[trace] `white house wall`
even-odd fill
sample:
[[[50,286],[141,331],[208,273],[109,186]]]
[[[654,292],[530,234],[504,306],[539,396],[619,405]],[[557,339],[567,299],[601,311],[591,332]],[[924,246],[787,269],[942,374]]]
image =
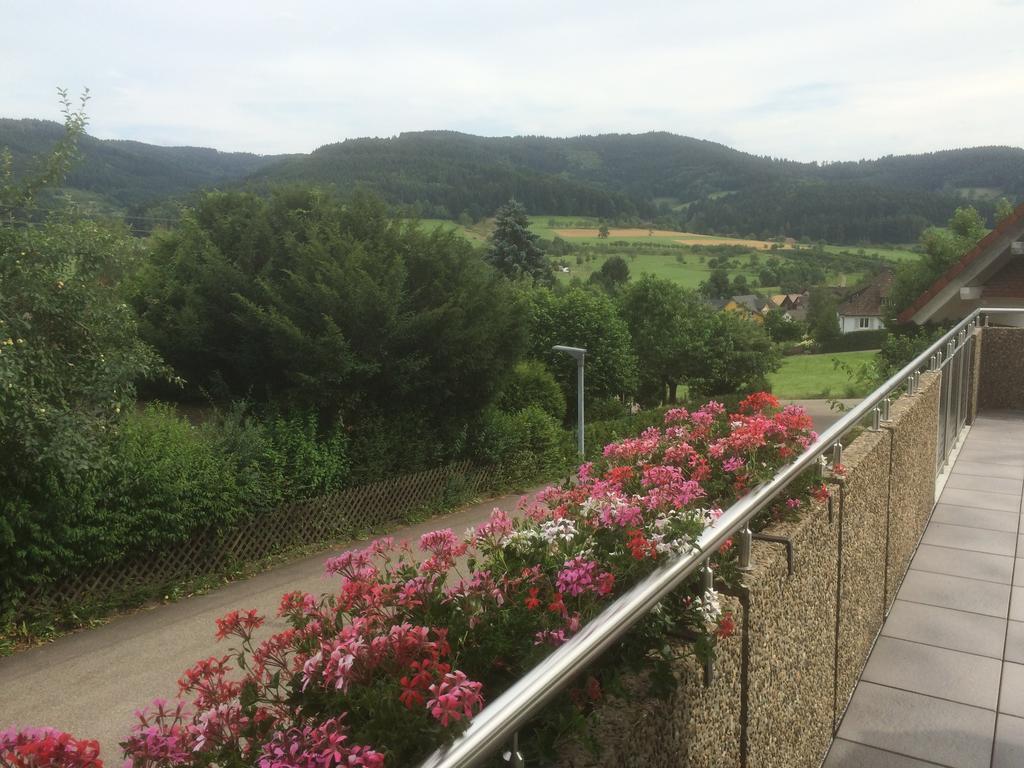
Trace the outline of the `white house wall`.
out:
[[[840,330],[843,334],[867,330],[879,330],[885,328],[881,317],[873,316],[859,316],[839,315],[840,326]],[[860,322],[862,318],[866,318],[868,322],[867,327],[860,326]]]

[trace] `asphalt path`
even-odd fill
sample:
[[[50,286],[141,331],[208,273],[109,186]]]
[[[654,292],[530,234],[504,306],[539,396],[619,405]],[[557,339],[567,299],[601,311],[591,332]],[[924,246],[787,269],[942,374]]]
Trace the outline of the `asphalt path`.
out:
[[[200,659],[226,653],[229,646],[214,639],[215,619],[232,610],[255,608],[269,618],[260,635],[266,635],[284,628],[284,622],[274,617],[282,594],[296,589],[319,594],[331,588],[334,579],[324,576],[324,561],[335,553],[366,545],[361,541],[296,560],[205,594],[119,616],[100,626],[61,637],[52,642],[0,659],[0,731],[9,726],[52,726],[82,737],[100,740],[102,756],[110,765],[121,756],[118,742],[128,734],[135,710],[157,697],[172,698],[177,692],[176,682],[184,670]],[[392,531],[396,539],[415,541],[426,531],[449,527],[458,533],[485,520],[496,506],[511,512],[522,494],[510,494],[467,507],[457,512]],[[843,415],[829,408],[826,401],[792,401],[806,408],[820,432]],[[847,406],[857,401],[843,401]]]

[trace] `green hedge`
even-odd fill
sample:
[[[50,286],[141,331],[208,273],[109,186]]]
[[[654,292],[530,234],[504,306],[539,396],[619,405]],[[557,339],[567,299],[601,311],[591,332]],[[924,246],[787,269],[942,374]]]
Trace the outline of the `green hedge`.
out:
[[[821,345],[820,352],[825,353],[872,350],[881,348],[885,342],[888,335],[887,329],[858,331],[840,335],[835,339]]]
[[[478,432],[470,447],[475,460],[495,466],[498,473],[497,480],[500,485],[518,485],[551,479],[566,469],[571,459],[571,437],[554,418],[537,405],[530,405],[512,414],[492,407],[485,412]]]
[[[166,405],[154,404],[125,415],[106,447],[108,455],[102,467],[76,486],[50,478],[39,489],[27,488],[0,499],[4,523],[0,532],[0,624],[9,618],[26,593],[36,585],[56,582],[72,573],[152,553],[190,538],[198,531],[213,526],[227,529],[246,524],[252,517],[287,500],[320,495],[343,486],[348,476],[347,440],[341,430],[323,432],[309,413],[279,414],[256,418],[240,406],[197,427]]]

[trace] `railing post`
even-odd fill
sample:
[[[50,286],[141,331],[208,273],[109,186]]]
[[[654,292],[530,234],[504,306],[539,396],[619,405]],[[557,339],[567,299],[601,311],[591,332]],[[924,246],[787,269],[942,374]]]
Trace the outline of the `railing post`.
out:
[[[842,459],[843,447],[841,442],[836,442],[833,446],[833,452],[832,465],[833,471],[842,464]]]
[[[906,390],[908,396],[912,396],[915,394],[914,383],[914,374],[909,374],[906,380]]]
[[[710,558],[706,558],[700,573],[703,592],[705,596],[714,589],[714,574],[710,564]],[[709,656],[704,662],[704,686],[710,686],[714,681],[714,667],[713,658]]]
[[[937,356],[934,354],[930,356],[929,365],[929,371],[934,372],[937,368]]]
[[[881,412],[879,407],[875,407],[872,412],[872,420],[871,431],[879,431],[880,427]]]
[[[890,413],[891,399],[888,397],[886,397],[881,400],[880,405],[880,414],[881,420],[886,421],[890,420]]]
[[[742,572],[748,572],[752,570],[752,548],[753,534],[748,522],[736,535],[736,541],[738,549],[738,570]]]

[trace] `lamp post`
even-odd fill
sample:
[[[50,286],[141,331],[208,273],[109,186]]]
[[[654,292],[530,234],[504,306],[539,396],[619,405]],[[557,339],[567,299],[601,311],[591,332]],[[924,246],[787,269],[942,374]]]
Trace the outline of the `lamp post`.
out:
[[[551,350],[568,354],[576,360],[577,366],[577,401],[578,423],[578,449],[581,461],[584,455],[584,361],[587,349],[560,345],[554,345]]]

